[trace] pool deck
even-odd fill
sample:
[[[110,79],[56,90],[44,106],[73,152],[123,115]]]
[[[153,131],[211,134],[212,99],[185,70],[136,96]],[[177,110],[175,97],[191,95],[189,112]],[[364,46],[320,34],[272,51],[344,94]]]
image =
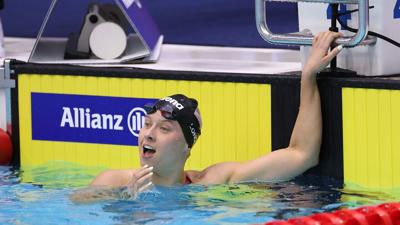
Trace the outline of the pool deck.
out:
[[[139,64],[105,64],[95,66],[111,67],[140,68],[158,70],[188,71],[209,72],[234,73],[265,74],[277,74],[301,70],[300,56],[300,52],[295,50],[270,49],[254,48],[222,47],[212,46],[199,46],[168,44],[163,44],[160,57],[157,63]],[[31,51],[34,45],[35,39],[29,38],[20,38],[6,37],[4,42],[6,54],[6,58],[12,58],[27,62]]]

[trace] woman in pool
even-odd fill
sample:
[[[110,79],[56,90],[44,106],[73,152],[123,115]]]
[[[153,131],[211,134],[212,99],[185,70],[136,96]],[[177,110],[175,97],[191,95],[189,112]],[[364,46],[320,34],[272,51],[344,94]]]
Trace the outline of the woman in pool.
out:
[[[300,108],[288,147],[270,153],[253,160],[241,163],[237,162],[226,162],[215,164],[201,171],[184,171],[185,164],[190,155],[191,148],[200,135],[201,125],[201,119],[196,100],[187,97],[183,95],[174,95],[159,100],[153,105],[147,105],[147,114],[144,125],[139,134],[139,142],[140,158],[142,167],[138,169],[118,170],[108,170],[97,176],[90,185],[96,187],[128,187],[130,194],[135,194],[149,188],[152,184],[168,186],[193,183],[200,184],[215,184],[234,183],[249,180],[285,180],[290,179],[302,173],[306,170],[318,164],[319,151],[321,143],[322,125],[322,120],[318,87],[316,81],[316,74],[325,68],[329,63],[341,50],[341,45],[329,51],[332,41],[341,36],[341,33],[325,32],[314,37],[312,51],[307,63],[304,68],[301,77]]]

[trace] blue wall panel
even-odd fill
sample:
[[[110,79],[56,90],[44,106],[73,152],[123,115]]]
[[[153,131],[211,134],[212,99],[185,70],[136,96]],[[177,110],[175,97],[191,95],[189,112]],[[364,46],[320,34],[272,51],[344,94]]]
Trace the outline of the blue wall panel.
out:
[[[268,45],[259,35],[256,29],[255,23],[254,0],[237,0],[233,1],[223,0],[184,1],[178,0],[147,0],[148,7],[165,38],[165,43],[209,45],[255,47],[277,47]],[[35,37],[40,27],[42,21],[52,0],[5,0],[5,7],[1,14],[4,29],[7,36],[14,36]],[[50,26],[50,34],[56,36],[64,36],[71,32],[75,32],[77,25],[81,24],[82,19],[82,15],[86,10],[86,1],[74,0],[59,0],[59,4],[63,4],[62,12],[58,11],[56,14],[57,25]],[[273,32],[279,33],[284,32],[293,32],[298,30],[297,5],[293,3],[267,3],[269,24]]]

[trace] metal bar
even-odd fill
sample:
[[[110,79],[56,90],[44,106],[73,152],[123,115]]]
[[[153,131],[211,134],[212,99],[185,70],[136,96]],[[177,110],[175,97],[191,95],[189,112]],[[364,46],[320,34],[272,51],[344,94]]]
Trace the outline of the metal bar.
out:
[[[329,30],[334,32],[338,32],[339,30],[337,26],[337,21],[339,10],[339,4],[335,3],[333,3],[332,5],[331,3],[332,9],[332,15],[331,22],[331,26],[329,29]],[[335,57],[331,60],[330,67],[331,71],[336,71],[337,67],[337,57]],[[331,49],[335,48],[336,46],[336,44],[334,43],[331,44]]]
[[[50,17],[51,13],[53,10],[58,0],[52,0],[51,4],[48,10],[41,26],[39,31],[34,45],[31,51],[31,53],[29,57],[28,62],[30,62],[34,55],[36,51],[36,49],[41,39],[45,29],[47,23]]]
[[[273,44],[296,45],[312,45],[313,35],[309,33],[298,33],[280,34],[276,34],[272,33],[267,25],[266,19],[266,15],[265,4],[266,0],[255,0],[255,8],[256,22],[257,28],[260,34],[264,40]],[[368,42],[362,43],[367,36],[368,29],[369,25],[369,4],[368,0],[358,0],[359,18],[358,16],[359,25],[358,32],[353,36],[343,37],[336,40],[336,44],[341,44],[345,47],[353,47],[359,45],[374,43],[374,41],[369,40]],[[343,1],[307,0],[306,0],[304,1],[311,2],[345,2]]]

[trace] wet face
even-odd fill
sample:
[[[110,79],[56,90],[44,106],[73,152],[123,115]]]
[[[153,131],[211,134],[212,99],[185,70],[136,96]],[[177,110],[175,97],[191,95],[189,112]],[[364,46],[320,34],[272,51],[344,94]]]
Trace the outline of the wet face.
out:
[[[166,172],[179,166],[183,166],[188,156],[188,147],[180,127],[177,121],[169,120],[165,119],[159,111],[156,112],[146,116],[144,125],[139,134],[139,141],[140,159],[142,165],[146,164],[154,167],[154,171]]]

